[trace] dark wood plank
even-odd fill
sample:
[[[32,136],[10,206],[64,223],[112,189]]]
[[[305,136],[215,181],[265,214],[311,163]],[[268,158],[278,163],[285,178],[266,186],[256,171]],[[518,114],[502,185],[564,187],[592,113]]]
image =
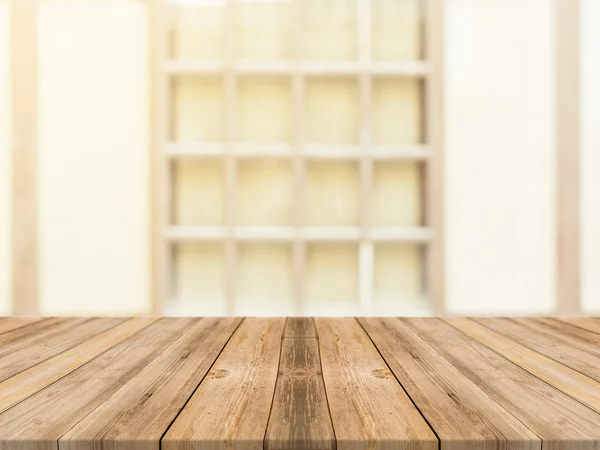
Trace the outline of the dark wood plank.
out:
[[[129,320],[87,340],[66,351],[44,361],[0,383],[0,414],[9,408],[55,382],[118,344],[134,335],[141,330],[157,320],[150,318],[135,318]],[[102,376],[102,374],[96,373],[95,376]]]
[[[64,450],[116,450],[125,448],[129,450],[158,449],[160,439],[204,377],[230,337],[242,320],[238,318],[206,318],[197,320],[183,329],[183,334],[150,363],[134,376],[109,398],[62,437],[59,442],[59,449]]]
[[[262,450],[277,377],[282,337],[285,321],[281,318],[253,318],[245,320],[236,331],[207,376],[200,385],[162,440],[162,450],[224,450],[228,449],[245,450]]]
[[[355,319],[343,318],[337,319],[315,318],[321,353],[323,376],[329,402],[330,412],[339,450],[380,449],[408,449],[437,450],[438,440],[427,424],[392,374],[367,335]]]
[[[316,338],[317,336],[316,330],[313,318],[304,317],[302,318],[290,318],[286,321],[286,325],[284,331],[284,338],[291,338],[295,337],[300,338]]]
[[[85,417],[115,393],[149,365],[183,334],[187,328],[192,326],[197,319],[162,319],[151,322],[138,332],[122,339],[114,346],[82,366],[9,409],[0,415],[0,449],[13,449],[16,445],[19,450],[57,450],[59,439]],[[124,408],[121,413],[127,415],[133,411]],[[108,332],[114,332],[118,326]]]
[[[493,331],[469,319],[450,318],[444,319],[454,327],[541,379],[600,413],[600,383],[560,363],[529,348],[522,344]],[[534,339],[540,341],[540,336],[536,334]]]
[[[600,449],[600,415],[585,405],[533,375],[513,362],[509,360],[440,319],[410,318],[412,319],[400,319],[417,333],[442,356],[543,440],[543,449],[582,450]]]
[[[6,317],[4,318],[0,318],[0,334],[2,334],[42,320],[41,318],[35,317]]]
[[[278,378],[265,440],[265,450],[335,450],[335,437],[331,423],[321,369],[318,341],[316,337],[301,337],[305,336],[317,336],[312,318],[291,318],[286,321],[284,336],[281,353]]]
[[[0,349],[0,381],[5,380],[78,344],[88,338],[101,333],[125,321],[125,318],[98,318],[81,320],[75,319],[66,322],[71,325],[56,331],[57,326],[47,334],[29,342],[25,345],[17,348],[8,349],[4,348]]]
[[[363,318],[358,320],[373,341],[392,371],[435,431],[441,442],[442,450],[508,449],[517,450],[541,450],[541,440],[530,430],[502,407],[476,384],[443,358],[416,333],[404,323],[396,319]]]

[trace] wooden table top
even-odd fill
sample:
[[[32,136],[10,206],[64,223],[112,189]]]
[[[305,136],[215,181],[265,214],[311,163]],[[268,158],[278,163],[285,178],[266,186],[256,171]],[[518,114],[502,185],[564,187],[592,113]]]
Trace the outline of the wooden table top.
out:
[[[600,318],[529,319],[337,318],[295,319],[273,318],[0,318],[0,450],[214,450],[263,449],[267,450],[392,449],[433,450],[502,449],[563,449],[600,450]]]

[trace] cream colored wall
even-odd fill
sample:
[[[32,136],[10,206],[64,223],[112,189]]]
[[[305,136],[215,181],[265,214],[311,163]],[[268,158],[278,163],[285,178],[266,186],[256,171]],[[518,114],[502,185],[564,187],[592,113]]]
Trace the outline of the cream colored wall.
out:
[[[555,302],[555,217],[554,72],[554,1],[548,0],[449,0],[446,5],[445,77],[446,213],[446,303],[448,312],[464,314],[523,314],[552,312]]]
[[[581,118],[582,122],[581,149],[581,213],[582,223],[581,234],[582,308],[589,313],[600,313],[600,152],[600,0],[584,0],[582,4],[581,53]]]
[[[149,168],[148,36],[147,3],[134,0],[50,1],[41,1],[39,15],[40,76],[39,109],[40,131],[39,164],[41,291],[41,313],[46,314],[135,314],[149,312],[149,241]]]
[[[11,272],[10,249],[10,205],[11,187],[10,183],[9,130],[9,109],[10,105],[9,98],[9,66],[8,5],[6,1],[0,1],[0,315],[5,315],[11,313],[10,288]]]

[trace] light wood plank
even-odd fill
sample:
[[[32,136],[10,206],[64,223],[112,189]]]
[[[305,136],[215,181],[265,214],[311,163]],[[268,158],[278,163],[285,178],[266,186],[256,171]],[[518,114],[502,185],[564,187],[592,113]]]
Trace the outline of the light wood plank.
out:
[[[434,319],[411,318],[402,320],[425,340],[439,353],[462,373],[543,440],[543,449],[579,450],[600,448],[600,415],[578,401],[536,377],[524,369],[483,345],[442,320]]]
[[[361,318],[359,321],[373,341],[394,374],[435,431],[441,442],[442,450],[506,449],[523,450],[541,449],[541,440],[523,424],[517,420],[477,385],[443,358],[416,333],[405,324],[396,319]]]
[[[562,317],[557,319],[568,324],[581,328],[594,333],[600,334],[600,318],[576,317]]]
[[[557,321],[558,327],[544,326],[544,319],[496,319],[483,318],[475,320],[480,324],[521,344],[553,360],[600,382],[600,335],[590,335],[597,338],[595,342],[571,340],[560,334],[559,330],[561,323]],[[572,327],[566,324],[562,324],[562,328]],[[574,328],[575,331],[579,330],[583,333],[588,333],[583,330]]]
[[[285,320],[281,318],[252,318],[245,320],[235,333],[207,376],[162,440],[162,450],[179,450],[200,449],[204,450],[249,449],[262,450],[268,420],[276,383],[282,336]]]
[[[438,448],[438,441],[435,436],[394,377],[366,334],[355,319],[343,318],[337,319],[315,318],[322,359],[322,368],[338,450],[355,449],[413,449],[434,450]]]
[[[182,336],[165,349],[160,355],[126,383],[108,399],[80,422],[59,440],[59,450],[92,450],[96,449],[115,450],[125,447],[129,450],[159,449],[160,439],[200,383],[242,319],[236,318],[208,318],[195,321],[184,327]]]
[[[0,399],[0,413],[51,384],[128,338],[157,320],[149,318],[135,318],[93,337],[82,343],[68,350],[22,372],[0,383],[0,391],[2,395]]]
[[[11,13],[10,30],[11,54],[11,105],[12,127],[12,209],[11,213],[12,275],[13,312],[17,315],[30,315],[38,313],[39,280],[38,205],[37,185],[38,145],[38,54],[37,50],[38,8],[38,0],[11,0],[9,7]]]
[[[122,336],[112,341],[117,344],[85,364],[17,404],[0,415],[0,448],[7,444],[10,449],[12,443],[18,443],[19,450],[58,450],[58,440],[62,436],[150,364],[189,328],[198,319],[140,319],[131,324],[138,329],[138,333],[129,333],[125,336],[117,331],[118,327],[110,330],[109,334]],[[133,410],[124,409],[120,412],[125,415],[132,414]]]
[[[39,363],[57,355],[90,337],[101,333],[125,321],[125,318],[97,318],[95,319],[70,319],[66,321],[69,327],[62,330],[56,331],[58,327],[53,327],[50,333],[36,339],[17,349],[0,347],[0,381],[5,380]]]
[[[68,326],[67,320],[63,318],[52,317],[37,321],[26,326],[17,328],[0,335],[0,350],[5,351],[23,346],[36,339],[51,333],[53,329],[61,329],[61,327]]]
[[[318,341],[315,337],[301,337],[316,333],[313,320],[309,318],[292,318],[287,320],[284,335],[292,335],[283,339],[277,382],[265,440],[265,450],[318,450],[335,449],[335,436],[331,422],[321,369]]]
[[[444,320],[467,335],[481,343],[563,392],[575,398],[596,411],[600,412],[600,383],[525,346],[487,328],[469,319],[459,318],[449,318]]]
[[[41,320],[41,318],[33,317],[12,317],[8,318],[2,318],[0,321],[0,334],[6,333],[13,330],[32,324]]]
[[[316,329],[314,323],[314,319],[306,317],[306,318],[287,318],[283,336],[285,338],[292,338],[296,337],[301,338],[316,338],[317,336]]]

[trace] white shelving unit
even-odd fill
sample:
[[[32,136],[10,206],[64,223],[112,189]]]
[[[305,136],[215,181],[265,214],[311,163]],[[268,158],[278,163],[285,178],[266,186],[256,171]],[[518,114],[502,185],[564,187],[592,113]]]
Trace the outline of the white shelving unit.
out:
[[[428,280],[432,275],[430,245],[437,231],[428,219],[431,165],[439,153],[428,129],[432,101],[427,92],[433,66],[426,52],[427,19],[438,0],[245,0],[159,1],[158,72],[159,105],[157,265],[159,311],[171,315],[269,315],[426,314],[433,311]]]

